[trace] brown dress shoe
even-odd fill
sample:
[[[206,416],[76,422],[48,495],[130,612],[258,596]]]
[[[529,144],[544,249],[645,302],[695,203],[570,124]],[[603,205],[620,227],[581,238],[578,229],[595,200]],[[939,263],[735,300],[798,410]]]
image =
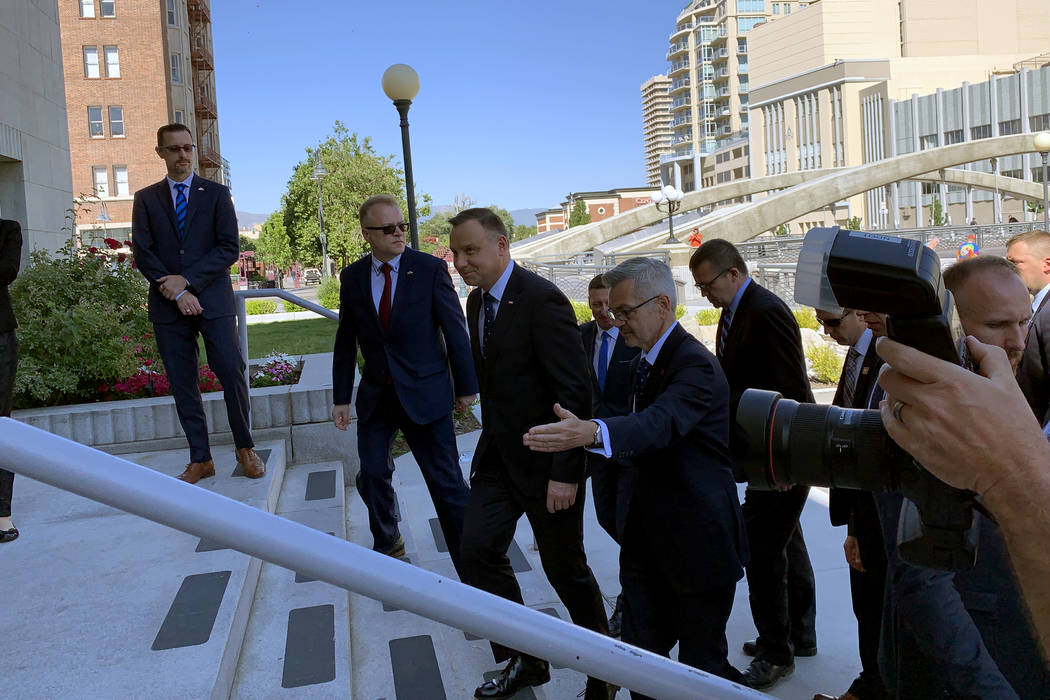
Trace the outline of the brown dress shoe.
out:
[[[211,477],[215,475],[214,463],[211,459],[204,462],[193,462],[187,465],[185,471],[176,478],[191,484],[195,484],[202,479]]]
[[[265,475],[265,464],[252,448],[240,448],[236,450],[237,455],[237,459],[245,476],[252,479],[260,478]]]

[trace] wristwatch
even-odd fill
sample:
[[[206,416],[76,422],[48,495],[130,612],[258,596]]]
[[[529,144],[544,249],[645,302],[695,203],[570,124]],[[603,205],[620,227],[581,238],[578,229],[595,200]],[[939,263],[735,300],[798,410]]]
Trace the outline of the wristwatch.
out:
[[[602,437],[601,425],[595,422],[596,427],[592,444],[590,446],[591,449],[603,449],[604,445]]]

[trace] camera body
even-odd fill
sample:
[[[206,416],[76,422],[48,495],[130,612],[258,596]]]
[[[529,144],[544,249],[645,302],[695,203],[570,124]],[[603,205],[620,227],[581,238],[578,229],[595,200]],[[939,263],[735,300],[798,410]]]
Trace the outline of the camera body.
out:
[[[886,434],[879,411],[796,403],[770,391],[746,390],[737,409],[738,434],[743,440],[743,464],[751,489],[783,489],[795,484],[849,488],[875,492],[899,490],[907,499],[898,528],[899,547],[902,558],[921,565],[948,570],[971,569],[976,557],[976,530],[972,506],[974,494],[948,486],[921,467]],[[830,311],[844,307],[887,314],[886,327],[890,338],[947,361],[962,364],[957,347],[958,327],[951,295],[942,285],[939,257],[919,241],[832,227],[812,229],[807,235],[797,266],[795,297],[798,302]]]

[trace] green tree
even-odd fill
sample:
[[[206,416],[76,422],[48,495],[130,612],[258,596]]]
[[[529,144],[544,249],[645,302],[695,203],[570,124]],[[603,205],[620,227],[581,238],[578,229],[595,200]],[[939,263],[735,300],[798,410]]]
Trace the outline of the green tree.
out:
[[[397,198],[403,211],[407,211],[402,170],[394,163],[394,157],[377,154],[368,137],[360,138],[336,120],[332,133],[314,147],[306,149],[307,156],[295,166],[285,194],[282,199],[285,227],[297,259],[312,265],[321,265],[320,229],[318,221],[318,187],[312,176],[318,153],[327,173],[322,182],[324,219],[328,255],[341,267],[362,255],[366,249],[357,215],[358,208],[369,196],[382,193],[390,194]],[[431,197],[417,193],[417,214],[422,217],[429,215]]]
[[[279,210],[272,213],[263,224],[257,244],[257,255],[265,262],[274,266],[279,270],[283,271],[289,269],[294,261],[292,246],[284,224],[285,215],[283,210]]]
[[[931,199],[930,210],[930,221],[932,226],[944,226],[947,222],[940,199],[935,196]]]
[[[431,252],[437,243],[431,243],[429,251],[424,243],[425,239],[435,238],[438,243],[448,246],[451,229],[450,221],[460,210],[442,212],[435,214],[419,226],[420,247]],[[491,203],[488,208],[499,216],[508,232],[509,241],[519,240],[519,228],[527,229],[530,227],[519,227],[514,224],[513,218],[507,210]],[[457,206],[461,200],[466,200],[472,207],[474,202],[465,195],[457,195]],[[531,233],[526,234],[526,237],[535,233],[535,227],[531,227]]]
[[[537,234],[537,226],[515,225],[512,232],[511,241],[519,241],[528,238]]]
[[[569,228],[586,224],[591,223],[591,218],[586,209],[586,206],[583,200],[577,200],[570,214],[569,223]]]
[[[862,226],[862,221],[861,217],[857,216],[852,216],[847,219],[846,224],[846,229],[854,231],[861,230]]]
[[[239,239],[239,246],[241,252],[257,251],[257,240],[240,234]]]

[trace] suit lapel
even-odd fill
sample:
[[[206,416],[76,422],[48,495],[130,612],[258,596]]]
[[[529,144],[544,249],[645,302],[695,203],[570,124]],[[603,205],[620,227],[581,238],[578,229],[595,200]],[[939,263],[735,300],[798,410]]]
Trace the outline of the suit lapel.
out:
[[[468,294],[467,305],[467,311],[468,333],[470,338],[473,356],[476,367],[481,368],[483,364],[484,360],[481,353],[480,341],[478,327],[479,323],[480,305],[481,296],[482,292],[480,288],[476,288]]]
[[[515,302],[521,296],[521,267],[515,264],[498,305],[495,321],[492,331],[492,337],[491,342],[498,347],[500,338],[506,337],[508,329],[512,328],[512,320],[516,310]]]
[[[176,238],[178,238],[178,234],[175,216],[174,206],[171,194],[171,190],[168,184],[167,178],[165,178],[154,185],[154,192],[159,201],[161,207],[168,217],[171,229]]]
[[[742,294],[730,324],[724,348],[723,356],[727,358],[732,357],[732,350],[738,342],[746,325],[749,321],[748,317],[751,297],[756,293],[757,283],[752,280]],[[726,313],[723,308],[723,318]]]
[[[200,208],[202,201],[206,195],[210,195],[209,191],[206,187],[206,181],[195,174],[191,181],[188,194],[185,236],[188,237],[193,229],[193,223],[195,215]]]
[[[394,293],[394,297],[391,312],[391,324],[398,317],[401,308],[404,304],[403,300],[409,291],[413,279],[414,273],[415,261],[410,249],[406,248],[401,257],[397,275],[397,282]]]
[[[371,279],[373,272],[373,259],[370,253],[362,261],[361,268],[356,281],[365,304],[369,311],[370,318],[373,320],[380,333],[384,335],[384,331],[378,317],[376,306],[372,298]]]

